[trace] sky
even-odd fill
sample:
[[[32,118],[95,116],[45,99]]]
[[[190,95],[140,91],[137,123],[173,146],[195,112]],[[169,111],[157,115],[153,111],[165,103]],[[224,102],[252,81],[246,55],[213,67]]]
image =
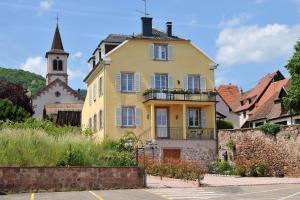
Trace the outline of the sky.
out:
[[[213,59],[219,65],[216,71],[216,85],[223,84],[236,84],[245,91],[253,87],[261,77],[269,73],[279,70],[288,78],[288,73],[284,67],[293,53],[293,46],[300,37],[300,0],[148,0],[148,12],[153,19],[153,27],[165,30],[165,21],[173,21],[173,34],[189,39]],[[44,76],[46,72],[46,65],[45,54],[50,48],[56,24],[56,16],[59,15],[59,26],[65,50],[70,53],[68,64],[69,82],[74,89],[86,87],[83,80],[90,70],[87,61],[101,40],[105,38],[109,33],[130,34],[141,32],[141,14],[137,10],[143,11],[145,3],[141,0],[0,0],[0,66],[10,68],[18,68],[34,72]]]

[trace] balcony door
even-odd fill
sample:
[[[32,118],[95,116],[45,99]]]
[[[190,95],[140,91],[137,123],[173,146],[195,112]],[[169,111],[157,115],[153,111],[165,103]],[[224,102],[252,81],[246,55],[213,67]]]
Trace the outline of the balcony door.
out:
[[[168,124],[168,108],[156,108],[156,134],[157,138],[168,138],[168,129],[169,131]]]
[[[157,95],[157,99],[166,99],[166,93],[163,92],[163,91],[168,89],[168,75],[166,74],[155,74],[155,89],[162,91],[156,94]]]

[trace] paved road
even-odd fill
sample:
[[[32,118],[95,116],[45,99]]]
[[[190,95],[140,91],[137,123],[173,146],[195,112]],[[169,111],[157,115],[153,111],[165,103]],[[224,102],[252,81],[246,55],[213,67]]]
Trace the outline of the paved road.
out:
[[[0,200],[72,200],[198,200],[206,199],[215,200],[290,200],[300,200],[300,184],[287,184],[283,185],[272,185],[250,186],[240,186],[218,187],[188,188],[160,188],[133,190],[111,190],[71,192],[44,193],[28,194],[17,194],[0,196]]]

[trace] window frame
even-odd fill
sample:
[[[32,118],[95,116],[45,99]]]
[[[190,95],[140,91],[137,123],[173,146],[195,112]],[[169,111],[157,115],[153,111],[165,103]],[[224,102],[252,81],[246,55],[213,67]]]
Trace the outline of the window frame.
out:
[[[196,92],[194,91],[200,91],[201,89],[201,76],[196,74],[189,74],[188,77],[187,89],[190,91]],[[192,86],[190,89],[190,81]],[[198,88],[197,86],[196,88],[197,84],[197,83],[195,82],[198,82]],[[198,81],[197,81],[196,80],[197,77],[198,79]]]
[[[125,107],[121,107],[121,127],[135,127],[135,107],[127,106]],[[129,116],[130,118],[129,111],[132,111],[131,122],[133,123],[129,123],[130,121]]]
[[[154,50],[153,54],[154,56],[154,60],[165,61],[169,60],[168,59],[168,45],[166,44],[154,44]],[[162,54],[163,55],[162,53],[166,54],[165,55],[163,58]]]
[[[103,77],[100,77],[99,79],[99,83],[98,88],[99,86],[99,92],[98,90],[99,94],[99,97],[103,96],[104,92],[103,94]]]
[[[168,84],[169,80],[168,79],[168,74],[166,73],[155,73],[154,76],[154,89],[163,90],[164,90],[168,89],[169,85]],[[164,76],[165,80],[165,88],[162,87],[162,82]],[[159,83],[159,87],[157,87],[157,79]]]
[[[124,93],[134,93],[135,91],[135,73],[131,72],[121,72],[121,92]],[[131,80],[132,83],[131,87],[133,88],[129,89],[129,84]],[[133,77],[132,78],[130,81],[129,77],[129,75]],[[125,81],[124,79],[125,77]],[[123,85],[124,84],[126,85]],[[123,88],[124,87],[126,88]]]
[[[188,108],[188,116],[187,114],[188,120],[188,127],[191,128],[201,128],[201,108]],[[197,115],[197,113],[198,111],[198,119],[197,121],[197,116],[196,117],[196,119],[192,119],[192,123],[194,124],[190,125],[190,119],[191,117],[194,118],[195,116],[191,116],[191,114],[192,111],[196,111],[196,115]],[[196,125],[196,122],[198,121],[198,125]]]
[[[103,110],[100,110],[99,113],[99,129],[103,129]]]

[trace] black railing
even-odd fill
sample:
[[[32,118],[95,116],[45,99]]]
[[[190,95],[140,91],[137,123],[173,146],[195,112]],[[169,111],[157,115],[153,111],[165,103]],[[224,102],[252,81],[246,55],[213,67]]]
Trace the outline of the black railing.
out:
[[[178,89],[170,90],[162,89],[164,90],[153,89],[149,89],[143,94],[145,98],[145,101],[152,100],[170,100],[193,101],[216,101],[216,94],[214,91],[210,90],[186,90]]]
[[[215,139],[214,133],[214,129],[212,128],[187,128],[186,135],[186,139],[184,136],[183,132],[183,128],[165,127],[156,127],[155,129],[156,139],[164,139],[183,140],[211,140]]]
[[[203,140],[213,140],[215,138],[214,133],[214,129],[212,128],[187,128],[186,139]]]

